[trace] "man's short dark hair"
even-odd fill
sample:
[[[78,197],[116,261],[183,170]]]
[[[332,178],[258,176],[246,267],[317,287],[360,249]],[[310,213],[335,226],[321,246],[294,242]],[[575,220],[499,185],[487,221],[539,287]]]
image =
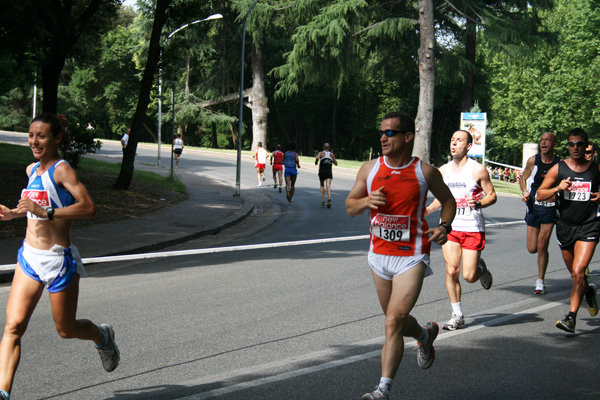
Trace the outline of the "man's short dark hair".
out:
[[[567,138],[568,138],[572,136],[578,136],[582,137],[585,141],[588,141],[588,136],[586,132],[583,128],[578,127],[573,129],[568,133]]]
[[[466,138],[467,144],[472,144],[473,142],[473,138],[471,134],[468,131],[464,130],[458,130],[454,132],[464,132],[466,134]]]
[[[415,124],[413,118],[403,112],[397,111],[395,112],[391,112],[387,114],[383,117],[384,120],[389,119],[399,119],[398,129],[403,132],[408,132],[415,133]]]

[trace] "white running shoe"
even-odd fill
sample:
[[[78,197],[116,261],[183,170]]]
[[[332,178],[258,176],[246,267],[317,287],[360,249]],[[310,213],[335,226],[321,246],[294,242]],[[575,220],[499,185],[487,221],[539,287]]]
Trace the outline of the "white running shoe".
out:
[[[258,187],[261,187],[262,186],[262,182],[258,182]]]
[[[541,295],[545,294],[546,292],[546,287],[543,279],[537,279],[536,282],[535,293]]]
[[[487,268],[485,261],[481,258],[480,259],[478,265],[482,268],[482,273],[480,278],[480,282],[483,288],[487,290],[488,290],[492,287],[493,279],[492,275]]]
[[[459,329],[464,329],[465,327],[465,322],[464,317],[453,313],[451,318],[448,322],[443,325],[443,329],[445,330],[449,330],[453,331]]]
[[[104,368],[108,373],[116,369],[119,363],[120,359],[120,353],[118,348],[114,340],[115,334],[113,328],[109,325],[103,324],[98,327],[102,330],[106,338],[105,342],[103,346],[97,349],[101,359]]]
[[[387,392],[382,389],[378,386],[377,386],[375,390],[372,392],[364,394],[361,398],[361,400],[381,400],[379,399],[388,400],[389,398]]]

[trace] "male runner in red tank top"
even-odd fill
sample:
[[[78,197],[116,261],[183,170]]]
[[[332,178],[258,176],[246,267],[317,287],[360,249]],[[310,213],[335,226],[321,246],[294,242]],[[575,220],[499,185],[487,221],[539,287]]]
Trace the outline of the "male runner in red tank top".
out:
[[[380,139],[383,157],[366,162],[358,172],[355,184],[346,200],[347,213],[353,217],[369,211],[371,223],[371,244],[368,258],[380,303],[386,317],[385,327],[386,337],[381,356],[382,375],[375,390],[362,396],[362,400],[377,399],[388,399],[392,383],[404,353],[404,337],[412,337],[418,340],[418,365],[424,369],[430,368],[435,358],[433,343],[440,329],[435,322],[428,322],[422,327],[410,313],[418,298],[424,277],[431,274],[429,255],[430,243],[435,242],[441,245],[446,242],[456,210],[456,202],[438,170],[411,155],[411,146],[415,130],[413,119],[405,113],[395,112],[386,115],[381,124]],[[443,223],[430,230],[424,217],[428,189],[442,204],[441,216]]]

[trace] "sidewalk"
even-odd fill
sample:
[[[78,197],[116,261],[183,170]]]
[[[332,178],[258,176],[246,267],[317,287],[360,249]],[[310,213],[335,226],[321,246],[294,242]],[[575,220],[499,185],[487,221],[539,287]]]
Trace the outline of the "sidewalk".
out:
[[[201,175],[178,170],[177,174],[187,189],[187,198],[176,204],[136,218],[75,228],[72,231],[73,244],[78,248],[83,259],[87,258],[157,251],[173,245],[204,236],[217,233],[242,221],[253,212],[256,201],[262,200],[248,196],[234,197],[235,189],[220,182]],[[24,237],[0,239],[0,282],[7,282],[11,280],[16,262],[16,255]],[[139,165],[134,168],[147,170],[165,175],[169,169]]]

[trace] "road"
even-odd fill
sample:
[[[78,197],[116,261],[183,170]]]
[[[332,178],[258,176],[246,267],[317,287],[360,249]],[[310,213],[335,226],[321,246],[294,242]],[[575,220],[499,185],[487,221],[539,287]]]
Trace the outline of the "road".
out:
[[[108,264],[93,268],[81,284],[78,316],[113,324],[122,356],[120,368],[108,375],[102,370],[96,353],[88,343],[62,340],[54,332],[47,296],[43,296],[23,341],[24,350],[13,393],[14,399],[357,399],[378,383],[380,346],[383,342],[383,319],[366,261],[367,240],[335,241],[326,244],[296,245],[297,241],[318,238],[341,238],[367,234],[367,217],[348,218],[342,204],[354,180],[353,175],[334,168],[332,209],[321,209],[315,169],[301,168],[293,205],[271,187],[256,188],[256,177],[250,162],[243,162],[242,195],[262,195],[271,199],[254,217],[218,235],[174,247],[173,251],[195,248],[272,243],[273,248]],[[468,328],[451,333],[442,331],[436,342],[436,362],[427,372],[417,367],[415,341],[407,339],[407,350],[394,384],[392,400],[406,397],[458,399],[557,398],[598,399],[600,386],[596,377],[600,352],[600,318],[590,318],[585,308],[580,311],[576,335],[566,335],[553,324],[567,312],[571,282],[554,239],[551,243],[546,296],[533,295],[537,257],[526,252],[523,206],[517,197],[501,196],[495,206],[486,209],[487,243],[483,255],[494,276],[494,287],[486,292],[479,283],[463,285],[463,304]],[[432,319],[441,324],[449,319],[451,311],[444,284],[444,269],[440,247],[432,246],[433,277],[427,278],[413,315],[422,323]],[[234,184],[235,158],[185,150],[180,166]],[[156,149],[139,148],[138,162],[156,163]],[[99,155],[119,157],[119,148],[106,145]],[[591,281],[600,282],[597,261],[593,260]],[[6,304],[9,286],[0,286],[0,304]]]

